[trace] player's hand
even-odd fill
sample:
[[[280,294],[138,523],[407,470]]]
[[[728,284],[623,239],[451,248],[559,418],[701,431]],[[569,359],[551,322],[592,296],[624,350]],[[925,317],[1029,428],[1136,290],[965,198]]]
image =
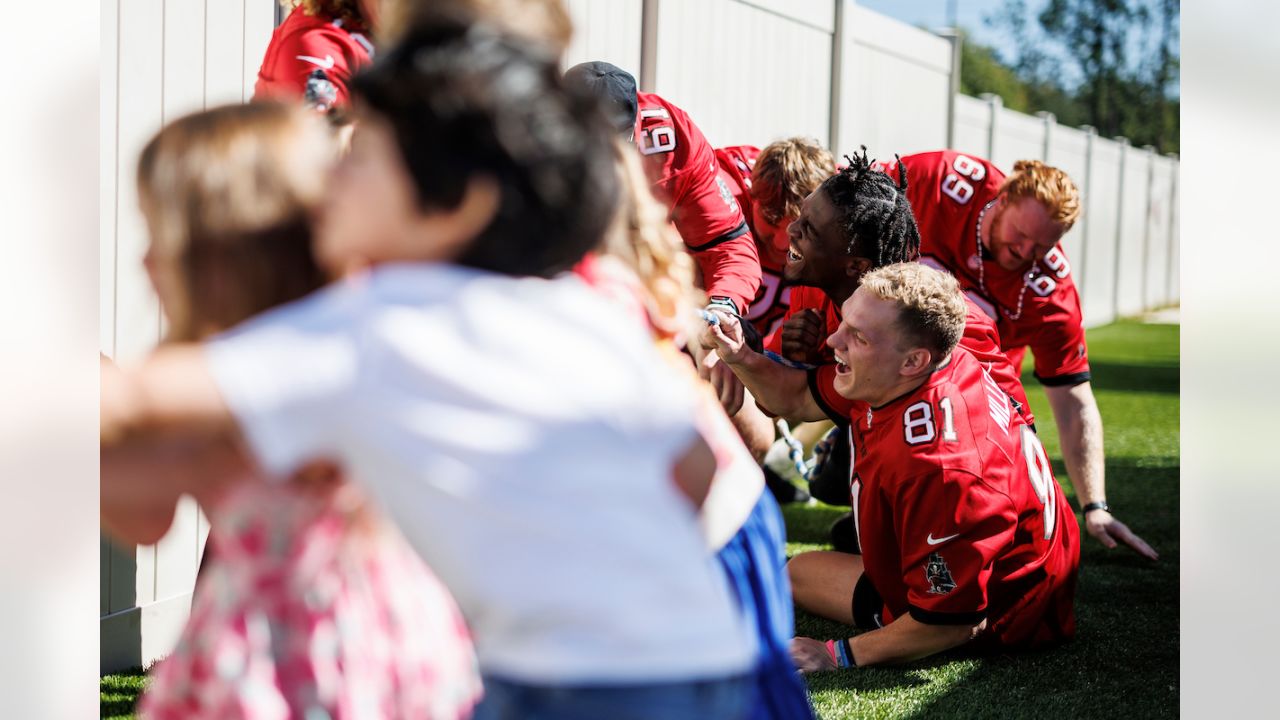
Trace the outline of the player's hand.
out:
[[[1109,549],[1114,549],[1119,543],[1123,543],[1139,554],[1153,561],[1159,560],[1158,553],[1140,537],[1135,534],[1123,523],[1106,510],[1096,508],[1085,515],[1085,523],[1087,532]]]
[[[699,375],[713,386],[727,415],[734,416],[741,408],[744,401],[744,390],[741,382],[726,363],[722,362],[715,349],[706,354],[698,365]]]
[[[826,642],[804,637],[794,637],[790,649],[793,662],[799,671],[803,673],[822,672],[838,669],[836,664],[827,649]]]
[[[814,308],[806,308],[784,321],[781,332],[781,343],[782,355],[789,360],[810,364],[820,363],[822,345],[826,338],[825,325],[822,315]]]
[[[730,314],[717,312],[718,323],[706,325],[706,330],[712,342],[712,346],[720,359],[732,364],[742,361],[750,351],[746,343],[744,334],[740,319]]]
[[[737,321],[737,316],[713,305],[701,311],[704,319],[708,320],[698,334],[698,341],[702,348],[706,350],[716,349],[717,345],[714,333],[712,329],[718,325],[731,319]]]

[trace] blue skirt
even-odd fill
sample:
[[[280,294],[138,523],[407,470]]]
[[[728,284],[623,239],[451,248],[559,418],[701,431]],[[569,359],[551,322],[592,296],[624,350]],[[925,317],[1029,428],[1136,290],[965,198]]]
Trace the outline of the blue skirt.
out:
[[[742,527],[718,553],[717,558],[756,637],[759,650],[755,675],[754,701],[748,717],[752,720],[812,720],[814,716],[804,683],[791,658],[790,643],[795,633],[794,612],[789,581],[785,566],[785,526],[779,506],[768,490],[762,492],[751,514]]]

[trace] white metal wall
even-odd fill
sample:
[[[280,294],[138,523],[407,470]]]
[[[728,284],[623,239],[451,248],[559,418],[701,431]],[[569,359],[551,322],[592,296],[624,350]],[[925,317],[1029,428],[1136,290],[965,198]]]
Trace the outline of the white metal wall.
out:
[[[1119,210],[1121,145],[1112,141],[1096,138],[1093,142],[1091,161],[1089,193],[1085,196],[1082,222],[1087,223],[1088,243],[1085,252],[1085,261],[1077,278],[1083,287],[1083,308],[1087,324],[1094,325],[1107,323],[1115,318],[1114,296],[1115,284],[1115,238],[1118,231]]]
[[[991,105],[986,101],[964,95],[956,96],[954,124],[954,149],[986,158],[990,152],[990,141]]]
[[[136,206],[135,167],[141,148],[164,123],[197,109],[248,99],[275,21],[275,0],[102,0],[102,44],[100,164],[100,347],[106,355],[124,360],[136,358],[158,342],[161,331],[160,307],[147,281],[141,262],[146,246],[145,226]],[[123,549],[101,542],[100,613],[103,619],[102,666],[111,669],[147,662],[168,651],[184,618],[207,526],[194,502],[183,500],[171,530],[157,546]]]
[[[573,38],[565,54],[564,63],[565,69],[582,62],[596,60],[607,61],[629,72],[638,79],[640,73],[642,0],[609,0],[605,3],[598,0],[563,0],[573,22],[575,30]]]
[[[659,5],[655,90],[690,113],[714,147],[742,144],[763,146],[776,139],[797,135],[811,136],[825,144],[829,142],[831,57],[834,26],[834,0],[804,0],[796,2],[745,2],[741,0],[667,0]]]
[[[1121,316],[1139,313],[1144,309],[1141,296],[1145,269],[1142,264],[1148,214],[1149,191],[1150,153],[1126,144],[1122,147],[1124,157],[1123,185],[1121,193],[1121,231],[1116,240],[1116,313]]]
[[[948,41],[895,20],[850,3],[845,8],[845,64],[841,71],[841,103],[837,154],[848,153],[865,144],[872,156],[883,159],[897,153],[901,155],[944,148],[946,143],[951,69],[951,46]]]

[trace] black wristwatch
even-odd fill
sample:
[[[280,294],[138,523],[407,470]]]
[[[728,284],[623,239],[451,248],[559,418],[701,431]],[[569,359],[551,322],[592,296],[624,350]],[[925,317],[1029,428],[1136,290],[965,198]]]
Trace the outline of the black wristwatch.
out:
[[[1101,510],[1110,512],[1109,504],[1105,501],[1100,501],[1098,502],[1092,502],[1087,504],[1082,507],[1082,514],[1086,515],[1093,510]]]
[[[717,309],[726,310],[736,317],[741,315],[733,300],[730,298],[722,296],[711,297],[706,309]]]

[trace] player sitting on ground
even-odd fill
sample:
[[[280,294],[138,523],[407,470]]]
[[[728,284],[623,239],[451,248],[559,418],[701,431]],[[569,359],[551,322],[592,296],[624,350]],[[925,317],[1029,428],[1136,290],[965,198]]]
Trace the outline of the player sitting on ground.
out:
[[[803,672],[914,660],[976,640],[983,648],[1029,648],[1072,638],[1075,628],[1073,600],[1079,554],[1078,533],[1037,436],[981,363],[957,344],[964,329],[966,308],[958,283],[949,275],[917,263],[903,263],[869,272],[842,308],[842,326],[828,341],[839,367],[831,384],[813,388],[809,401],[811,411],[821,402],[844,413],[850,424],[855,460],[851,489],[864,555],[820,551],[800,554],[788,563],[796,603],[813,613],[869,631],[854,637],[825,642],[797,637],[792,653]],[[726,362],[735,362],[744,345],[736,328],[716,327],[717,345]]]
[[[1110,549],[1121,542],[1153,561],[1159,554],[1111,514],[1106,498],[1102,420],[1093,394],[1080,299],[1060,240],[1080,215],[1079,191],[1065,172],[1034,160],[1018,161],[1008,178],[988,160],[952,151],[936,151],[901,158],[911,180],[909,195],[922,231],[922,259],[955,274],[967,294],[997,321],[1002,348],[1018,369],[1028,346],[1034,351],[1036,376],[1043,386],[1059,430],[1064,461],[1083,511],[1087,531]],[[897,168],[885,167],[892,176]]]

